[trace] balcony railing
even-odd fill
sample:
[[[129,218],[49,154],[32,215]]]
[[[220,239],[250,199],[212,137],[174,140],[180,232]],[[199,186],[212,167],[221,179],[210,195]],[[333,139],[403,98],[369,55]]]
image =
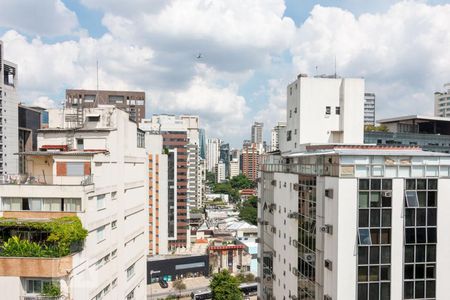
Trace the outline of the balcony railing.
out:
[[[51,296],[33,295],[25,295],[27,296],[22,296],[21,295],[20,300],[63,300],[68,299],[64,296]]]
[[[93,184],[93,175],[77,176],[52,176],[21,174],[9,174],[0,176],[0,184],[7,185],[88,185]]]

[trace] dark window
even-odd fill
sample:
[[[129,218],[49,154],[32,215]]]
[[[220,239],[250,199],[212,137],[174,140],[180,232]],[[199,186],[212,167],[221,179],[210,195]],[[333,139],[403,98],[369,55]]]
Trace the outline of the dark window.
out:
[[[326,106],[326,115],[330,115],[331,113],[331,107],[330,106]]]

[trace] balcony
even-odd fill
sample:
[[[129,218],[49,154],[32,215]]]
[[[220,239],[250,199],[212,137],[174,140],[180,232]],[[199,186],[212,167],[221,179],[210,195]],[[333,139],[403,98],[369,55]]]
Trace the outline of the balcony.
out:
[[[93,184],[93,175],[75,176],[47,176],[41,175],[19,174],[9,174],[0,176],[0,184],[7,185],[79,185],[84,186]]]
[[[47,220],[25,220],[0,218],[0,276],[35,277],[51,278],[67,276],[67,272],[72,270],[72,258],[75,253],[82,251],[87,232],[82,226],[80,220],[76,217],[64,217],[60,218]]]

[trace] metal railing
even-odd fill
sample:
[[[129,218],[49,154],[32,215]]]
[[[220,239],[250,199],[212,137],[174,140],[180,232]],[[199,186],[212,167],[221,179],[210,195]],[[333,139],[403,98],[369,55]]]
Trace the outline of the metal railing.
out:
[[[75,176],[51,176],[23,174],[9,174],[5,175],[0,175],[0,184],[5,185],[88,185],[93,184],[93,175]]]

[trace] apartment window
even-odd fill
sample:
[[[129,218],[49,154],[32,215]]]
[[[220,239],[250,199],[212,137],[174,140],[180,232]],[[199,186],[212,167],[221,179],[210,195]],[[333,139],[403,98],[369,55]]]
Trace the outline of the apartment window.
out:
[[[117,257],[117,249],[113,250],[111,253],[111,257],[112,259],[116,257]]]
[[[22,210],[22,198],[10,198],[2,197],[2,209],[5,211],[18,211]]]
[[[103,293],[104,295],[108,294],[111,288],[111,285],[109,284],[103,289]]]
[[[391,249],[392,181],[391,179],[379,179],[372,178],[368,179],[360,179],[358,187],[358,257],[357,261],[358,265],[358,274],[357,299],[365,300],[380,299],[378,300],[390,299],[390,293],[391,285],[390,281],[391,267]]]
[[[330,106],[326,106],[326,115],[330,115],[331,113],[331,107]]]
[[[84,98],[84,102],[87,103],[93,103],[95,101],[96,97],[96,95],[85,95]]]
[[[135,299],[134,290],[133,290],[126,296],[126,300],[130,300]]]
[[[297,107],[294,108],[294,113],[297,113]]]
[[[106,205],[105,195],[104,194],[102,195],[98,195],[96,198],[97,210],[100,210],[105,209]]]
[[[49,280],[33,279],[26,279],[25,281],[25,285],[27,294],[40,294],[43,292],[44,286],[51,284],[59,284],[58,282]]]
[[[291,138],[292,132],[290,129],[288,132],[287,130],[287,141],[291,141],[291,140],[292,136]]]
[[[135,263],[133,264],[128,268],[127,269],[126,271],[127,279],[129,279],[133,277],[135,273]]]
[[[292,118],[292,110],[290,110],[289,113],[289,118]]]
[[[77,212],[81,211],[81,199],[77,198],[66,198],[68,199],[64,199],[64,211],[73,212]]]
[[[66,165],[67,171],[66,176],[83,176],[84,174],[84,162],[67,162]]]
[[[404,223],[404,252],[403,271],[404,277],[403,279],[404,299],[436,299],[436,254],[437,232],[437,179],[406,179],[405,190]]]
[[[116,277],[112,282],[111,284],[113,288],[117,286],[117,282],[118,280]]]
[[[124,103],[124,96],[120,96],[110,95],[109,98],[109,102],[112,103]]]
[[[290,89],[290,95],[292,95],[292,86],[288,89]]]
[[[98,300],[102,299],[102,295],[103,291],[100,291],[96,296],[91,299],[94,300]]]
[[[75,140],[77,141],[77,150],[82,151],[84,150],[84,139],[79,139]]]
[[[96,231],[97,241],[97,243],[99,243],[105,240],[105,226],[103,226],[99,227]]]
[[[115,191],[111,193],[111,198],[112,200],[116,200],[117,198],[117,192]]]
[[[335,108],[335,113],[336,115],[340,115],[340,108],[341,107],[337,106]]]
[[[117,220],[115,220],[111,222],[111,227],[112,229],[116,229],[117,227]]]
[[[43,211],[61,211],[61,199],[55,198],[45,198],[47,199],[43,199],[43,206],[42,204]]]

